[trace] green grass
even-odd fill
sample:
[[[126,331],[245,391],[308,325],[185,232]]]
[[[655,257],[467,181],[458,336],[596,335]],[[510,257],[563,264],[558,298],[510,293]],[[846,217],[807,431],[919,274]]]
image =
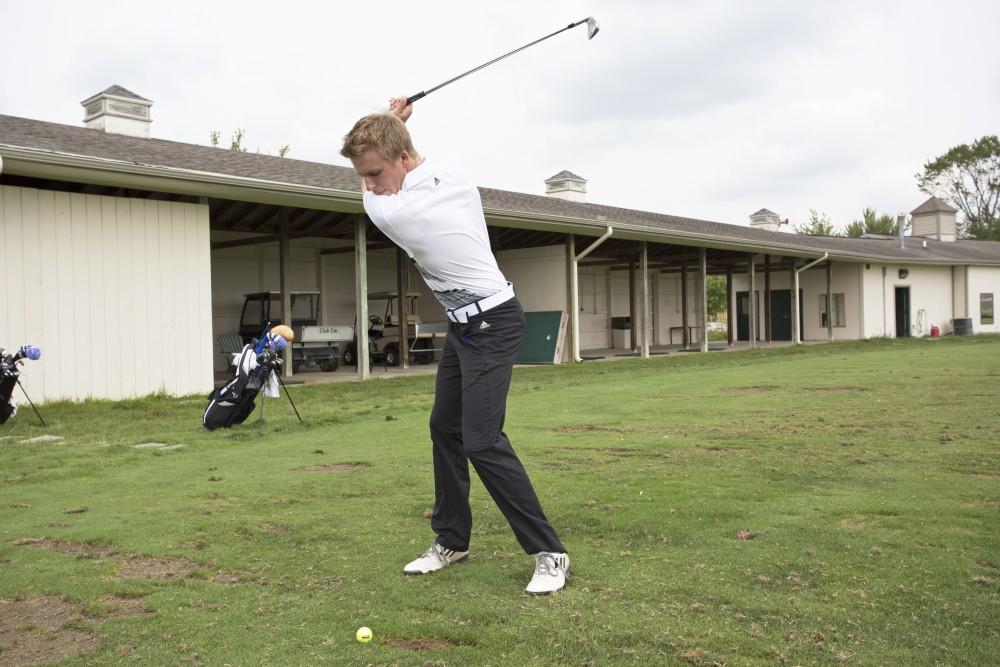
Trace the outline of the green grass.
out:
[[[284,399],[267,402],[266,421],[211,434],[199,429],[203,397],[46,404],[43,429],[28,408],[1,430],[0,467],[0,600],[54,593],[90,611],[73,624],[101,636],[99,649],[64,664],[434,665],[994,665],[1000,646],[1000,336],[872,342],[680,356],[515,370],[506,429],[529,471],[547,513],[570,551],[575,575],[563,593],[537,599],[522,594],[532,566],[475,476],[473,552],[468,562],[428,577],[403,577],[400,567],[426,547],[432,537],[424,511],[433,504],[428,423],[433,377],[291,388],[306,424],[298,424]],[[125,555],[185,558],[198,566],[180,579],[117,578]],[[149,613],[139,618],[108,616],[101,601],[115,595],[139,596]],[[91,545],[92,554],[74,555],[14,543],[33,538]],[[366,464],[350,472],[306,472],[303,467],[339,463]],[[148,440],[187,446],[169,453],[132,448]],[[63,442],[27,444],[20,440],[45,433],[65,436]],[[375,631],[371,644],[357,644],[353,632],[364,624]]]

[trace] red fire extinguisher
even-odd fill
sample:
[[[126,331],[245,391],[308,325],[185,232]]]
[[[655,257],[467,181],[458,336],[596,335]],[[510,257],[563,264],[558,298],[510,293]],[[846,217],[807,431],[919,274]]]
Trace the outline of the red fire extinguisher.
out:
[[[932,325],[930,331],[930,332],[931,337],[939,337],[940,335],[940,330],[938,326],[936,325]]]

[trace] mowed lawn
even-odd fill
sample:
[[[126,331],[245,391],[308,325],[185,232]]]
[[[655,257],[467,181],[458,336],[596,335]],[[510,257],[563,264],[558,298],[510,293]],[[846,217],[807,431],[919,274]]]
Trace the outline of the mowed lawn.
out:
[[[0,431],[0,666],[43,658],[83,665],[990,665],[1000,657],[1000,336],[927,340],[875,341],[729,353],[694,354],[515,370],[506,428],[571,556],[574,576],[563,593],[537,599],[522,593],[533,567],[476,477],[473,482],[474,535],[470,560],[428,577],[404,577],[400,568],[429,544],[433,484],[427,424],[433,377],[291,388],[306,423],[299,425],[284,398],[266,402],[266,420],[211,434],[199,428],[204,397],[46,404],[44,429],[28,407]],[[353,638],[359,625],[373,628],[374,641],[362,645]],[[66,438],[53,442],[23,441],[44,434]],[[150,441],[182,448],[133,447]]]

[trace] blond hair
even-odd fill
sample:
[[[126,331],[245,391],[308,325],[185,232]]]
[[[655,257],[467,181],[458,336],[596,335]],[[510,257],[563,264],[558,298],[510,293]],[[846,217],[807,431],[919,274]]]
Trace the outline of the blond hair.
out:
[[[371,114],[361,118],[344,138],[341,156],[352,160],[358,158],[370,149],[374,149],[379,156],[391,162],[400,157],[404,151],[412,155],[416,155],[410,135],[403,121],[394,114]]]

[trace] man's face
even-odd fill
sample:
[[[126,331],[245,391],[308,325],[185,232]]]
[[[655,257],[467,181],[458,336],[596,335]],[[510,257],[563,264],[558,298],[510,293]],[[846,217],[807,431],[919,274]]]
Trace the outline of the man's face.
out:
[[[412,168],[413,159],[405,150],[398,159],[389,162],[373,149],[369,149],[359,157],[351,160],[357,173],[361,177],[365,190],[370,191],[377,195],[390,195],[398,193],[401,189],[405,176]]]

